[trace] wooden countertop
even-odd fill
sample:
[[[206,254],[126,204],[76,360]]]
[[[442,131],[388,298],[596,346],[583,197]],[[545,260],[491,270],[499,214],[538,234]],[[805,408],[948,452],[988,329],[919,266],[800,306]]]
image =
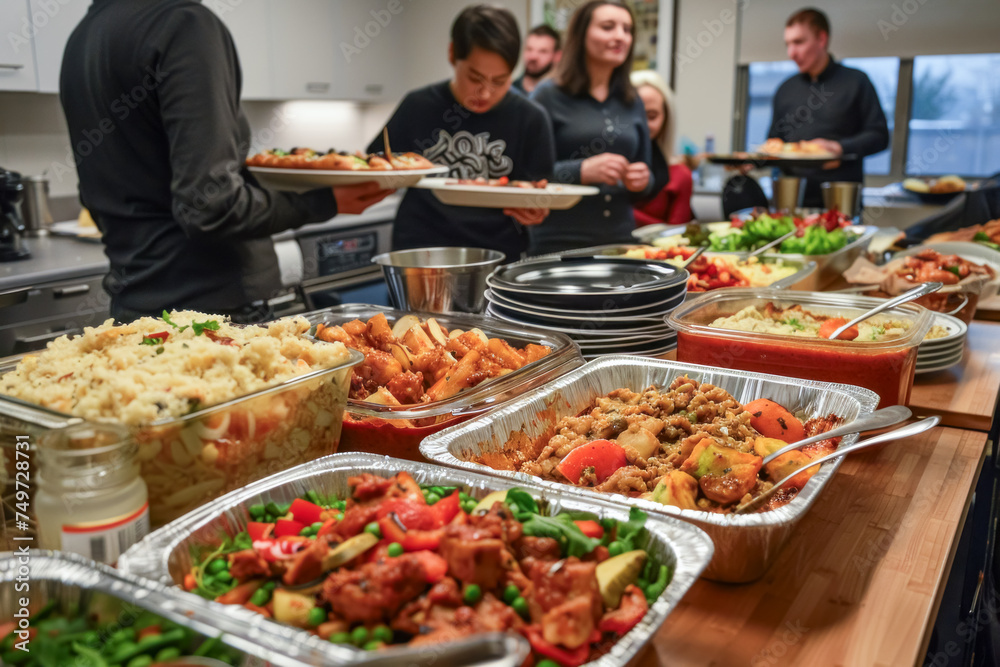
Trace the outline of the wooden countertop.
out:
[[[922,662],[956,547],[986,451],[987,433],[940,427],[919,436],[849,456],[811,511],[803,518],[772,569],[758,582],[742,585],[718,584],[699,579],[637,662],[642,667],[700,665],[727,667],[735,665],[884,666],[912,665]]]
[[[951,368],[929,374],[916,376],[909,404],[917,416],[941,415],[943,425],[986,431],[990,429],[1000,390],[1000,323],[977,321],[970,324],[966,346],[966,356],[962,363]]]

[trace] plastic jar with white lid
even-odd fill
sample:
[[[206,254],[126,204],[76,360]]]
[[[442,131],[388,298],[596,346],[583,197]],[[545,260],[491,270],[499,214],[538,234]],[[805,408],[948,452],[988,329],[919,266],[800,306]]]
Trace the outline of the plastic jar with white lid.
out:
[[[84,424],[49,432],[40,438],[36,459],[39,468],[36,475],[37,489],[34,501],[40,547],[77,553],[101,562],[113,564],[123,552],[149,532],[148,488],[139,473],[136,442],[121,429],[113,426]]]

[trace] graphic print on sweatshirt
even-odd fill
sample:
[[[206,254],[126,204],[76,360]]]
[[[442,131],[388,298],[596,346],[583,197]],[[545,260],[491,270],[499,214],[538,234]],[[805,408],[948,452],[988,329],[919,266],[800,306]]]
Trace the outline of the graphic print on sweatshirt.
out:
[[[513,160],[504,154],[507,144],[501,139],[490,141],[489,131],[476,134],[463,130],[451,135],[446,130],[439,130],[438,140],[434,146],[424,152],[426,158],[437,164],[444,164],[450,167],[449,177],[463,179],[484,178],[491,179],[509,175],[513,169]]]

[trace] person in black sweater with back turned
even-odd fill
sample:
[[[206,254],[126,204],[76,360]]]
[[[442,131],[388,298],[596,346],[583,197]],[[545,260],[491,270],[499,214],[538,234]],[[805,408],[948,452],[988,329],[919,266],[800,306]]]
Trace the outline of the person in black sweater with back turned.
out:
[[[309,223],[326,221],[338,213],[358,213],[389,194],[372,183],[296,194],[262,189],[243,166],[251,143],[250,127],[240,107],[241,70],[231,35],[219,19],[199,2],[191,0],[96,0],[66,43],[60,78],[60,96],[78,169],[81,202],[89,209],[101,231],[111,269],[103,284],[111,296],[111,315],[121,322],[182,307],[229,316],[237,322],[261,321],[272,316],[266,302],[282,288],[271,235]]]
[[[773,113],[768,138],[778,138],[785,142],[812,141],[837,156],[854,154],[858,159],[847,161],[836,160],[824,164],[822,170],[788,170],[791,174],[807,178],[804,207],[823,207],[821,183],[835,181],[863,182],[863,157],[883,151],[890,144],[887,122],[874,87],[865,73],[837,63],[828,52],[830,26],[826,15],[817,9],[803,9],[793,14],[786,23],[784,36],[788,55],[798,66],[800,73],[783,82],[773,97]]]
[[[415,151],[437,164],[448,166],[450,178],[475,179],[539,180],[551,178],[554,166],[554,143],[546,111],[517,92],[510,91],[511,77],[519,56],[520,36],[516,20],[508,10],[479,4],[462,10],[452,26],[449,59],[454,69],[454,78],[409,92],[387,123],[390,146],[394,151]],[[438,246],[481,247],[505,252],[507,262],[517,261],[528,244],[522,225],[540,225],[548,214],[548,209],[497,209],[443,205],[430,190],[409,188],[399,208],[393,230],[393,246],[395,250]],[[367,147],[371,153],[385,150],[381,134]]]

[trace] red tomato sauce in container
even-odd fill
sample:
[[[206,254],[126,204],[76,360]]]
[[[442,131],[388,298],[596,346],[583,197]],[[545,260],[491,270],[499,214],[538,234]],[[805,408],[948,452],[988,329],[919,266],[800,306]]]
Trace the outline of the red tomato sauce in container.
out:
[[[668,321],[678,332],[677,360],[684,362],[861,386],[876,392],[880,397],[879,408],[908,402],[914,376],[918,346],[931,326],[932,314],[921,306],[906,304],[884,312],[874,317],[909,323],[904,334],[885,340],[840,340],[723,328],[711,324],[720,318],[730,317],[753,305],[762,311],[768,303],[783,309],[797,305],[817,316],[853,318],[878,304],[882,300],[854,295],[755,289],[728,289],[708,294],[684,305],[671,314]]]

